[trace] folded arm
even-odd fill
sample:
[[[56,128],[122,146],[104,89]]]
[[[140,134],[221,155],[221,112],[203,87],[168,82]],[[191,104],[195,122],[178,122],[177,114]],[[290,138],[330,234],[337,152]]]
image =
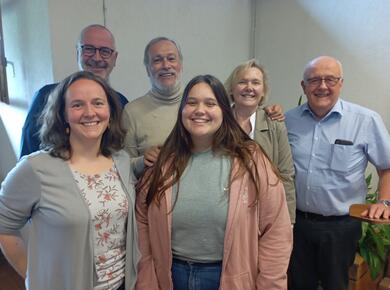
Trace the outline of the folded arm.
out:
[[[0,234],[0,245],[3,253],[12,267],[16,270],[17,273],[25,279],[26,275],[27,261],[27,253],[25,245],[21,237],[20,236],[12,235]]]

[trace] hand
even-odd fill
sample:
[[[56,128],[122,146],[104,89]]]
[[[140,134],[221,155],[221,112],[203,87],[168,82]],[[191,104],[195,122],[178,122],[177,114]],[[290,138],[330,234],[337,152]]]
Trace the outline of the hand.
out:
[[[267,106],[264,108],[264,110],[270,119],[273,120],[280,121],[280,122],[285,120],[285,116],[283,112],[283,110],[281,106],[277,104],[273,105]]]
[[[157,145],[159,146],[153,146],[146,149],[144,153],[144,163],[146,167],[151,167],[157,161],[160,151],[161,145]]]
[[[363,211],[361,215],[365,217],[367,217],[375,219],[382,219],[380,218],[386,219],[390,219],[390,208],[381,203],[377,203],[375,204],[371,204],[367,210]]]

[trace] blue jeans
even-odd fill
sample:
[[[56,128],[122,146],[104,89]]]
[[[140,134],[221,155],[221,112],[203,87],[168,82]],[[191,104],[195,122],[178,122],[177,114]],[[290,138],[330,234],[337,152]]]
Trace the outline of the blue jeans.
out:
[[[220,279],[222,267],[222,262],[210,263],[197,263],[184,261],[173,259],[172,270],[173,290],[218,290],[220,283]]]

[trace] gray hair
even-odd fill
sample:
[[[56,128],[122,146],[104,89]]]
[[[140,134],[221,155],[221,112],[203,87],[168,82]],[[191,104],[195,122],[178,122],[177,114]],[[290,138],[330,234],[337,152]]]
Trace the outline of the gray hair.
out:
[[[146,45],[144,52],[144,61],[143,59],[144,64],[146,67],[150,64],[150,60],[149,51],[151,46],[161,41],[168,41],[175,45],[176,48],[178,52],[181,63],[183,60],[183,58],[181,50],[178,44],[173,40],[169,38],[165,37],[157,37],[153,39]]]
[[[81,31],[77,41],[76,46],[80,46],[80,43],[81,45],[83,40],[85,32],[92,28],[102,29],[107,31],[112,39],[114,49],[116,49],[115,40],[114,36],[110,30],[106,27],[102,25],[98,24],[94,24],[86,26],[82,31]]]
[[[324,56],[319,56],[313,59],[306,64],[304,68],[303,79],[304,80],[306,81],[308,74],[313,67],[319,62],[323,61],[332,62],[338,65],[340,72],[340,77],[343,78],[343,70],[341,62],[337,59],[335,57],[323,55]]]

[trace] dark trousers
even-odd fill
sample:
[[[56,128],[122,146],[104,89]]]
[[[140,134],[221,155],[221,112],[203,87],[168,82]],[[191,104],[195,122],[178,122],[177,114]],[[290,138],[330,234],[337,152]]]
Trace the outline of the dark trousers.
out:
[[[347,216],[337,217],[327,217],[307,214],[297,211],[296,223],[294,226],[294,242],[292,254],[289,267],[289,290],[316,290],[320,284],[324,290],[348,290],[348,270],[354,260],[358,241],[361,235],[361,223]]]

